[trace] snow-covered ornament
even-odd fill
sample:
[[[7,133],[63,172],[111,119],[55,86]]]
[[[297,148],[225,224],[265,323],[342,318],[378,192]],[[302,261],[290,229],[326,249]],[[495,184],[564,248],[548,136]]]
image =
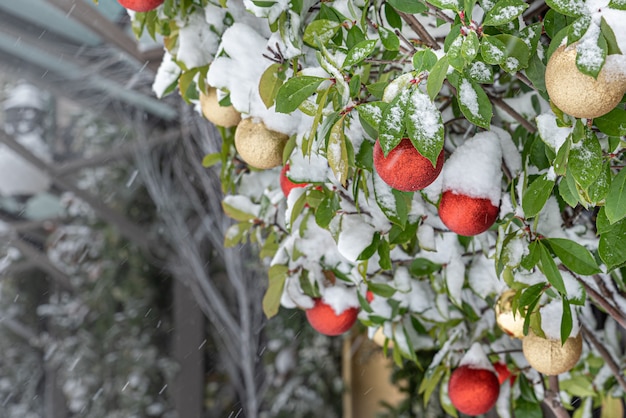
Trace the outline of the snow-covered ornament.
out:
[[[560,109],[573,117],[590,119],[599,117],[614,109],[620,102],[626,91],[626,59],[621,55],[608,55],[603,67],[596,78],[581,72],[577,66],[577,43],[568,46],[562,45],[553,53],[548,62],[545,75],[546,88],[552,102]]]
[[[484,232],[492,226],[498,215],[501,196],[501,171],[502,151],[498,136],[491,132],[482,132],[469,139],[457,148],[446,162],[443,169],[443,191],[438,210],[442,222],[452,231],[460,235],[471,236]]]
[[[474,343],[464,356],[459,365],[451,374],[448,386],[448,394],[453,405],[461,412],[468,415],[474,416],[483,414],[489,411],[495,404],[498,398],[500,390],[500,382],[493,366],[487,357],[479,343]]]

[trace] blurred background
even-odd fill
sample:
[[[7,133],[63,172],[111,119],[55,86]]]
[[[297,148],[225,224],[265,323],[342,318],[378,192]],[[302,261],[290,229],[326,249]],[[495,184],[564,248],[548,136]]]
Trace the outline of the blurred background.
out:
[[[222,245],[229,222],[222,213],[219,174],[201,166],[202,156],[220,149],[219,133],[175,93],[159,101],[152,92],[152,83],[164,50],[159,40],[134,38],[127,13],[115,0],[101,0],[97,6],[92,0],[0,0],[0,235],[0,418],[61,417],[339,417],[342,409],[341,342],[312,332],[300,311],[283,312],[267,324],[260,307],[268,276],[248,246],[225,250]]]

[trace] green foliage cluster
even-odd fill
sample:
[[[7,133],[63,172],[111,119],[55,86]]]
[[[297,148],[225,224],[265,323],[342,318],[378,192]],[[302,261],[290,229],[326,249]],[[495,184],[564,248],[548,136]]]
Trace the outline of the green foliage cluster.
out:
[[[392,354],[399,365],[408,358],[425,371],[418,391],[427,403],[432,393],[439,393],[441,406],[448,414],[457,415],[443,389],[463,351],[476,340],[491,348],[491,360],[506,359],[518,376],[507,405],[498,407],[500,415],[541,416],[538,400],[543,400],[543,379],[526,365],[518,344],[495,325],[492,307],[502,288],[516,289],[512,310],[524,318],[524,328],[546,337],[541,308],[552,303],[561,304],[560,331],[561,342],[582,328],[595,329],[591,306],[608,314],[601,340],[623,356],[624,349],[611,332],[625,323],[626,311],[626,175],[623,149],[626,132],[626,113],[623,102],[610,112],[592,121],[573,118],[552,105],[543,80],[547,61],[558,45],[585,40],[600,57],[591,66],[582,47],[579,52],[578,70],[595,78],[610,55],[619,55],[623,28],[613,26],[580,0],[549,0],[545,10],[520,0],[430,0],[426,2],[402,0],[293,1],[245,0],[246,16],[237,12],[234,0],[220,2],[167,0],[162,8],[133,17],[136,31],[162,34],[172,62],[180,68],[165,93],[177,89],[192,104],[204,88],[213,60],[192,69],[177,61],[177,31],[190,22],[189,16],[225,9],[223,33],[209,28],[219,46],[222,34],[237,23],[262,25],[272,33],[271,55],[259,80],[253,80],[261,102],[276,115],[291,115],[306,120],[292,134],[283,154],[285,163],[329,167],[321,177],[313,170],[294,179],[310,185],[284,199],[279,190],[277,170],[261,172],[241,165],[233,145],[233,129],[222,129],[223,152],[203,158],[207,167],[220,163],[225,198],[223,208],[235,221],[225,242],[230,247],[249,240],[259,245],[261,257],[270,261],[268,290],[263,302],[268,316],[276,314],[280,304],[305,305],[307,298],[322,297],[329,287],[340,286],[355,290],[361,308],[360,321],[372,330],[381,327],[395,347]],[[437,221],[438,190],[428,189],[410,193],[394,190],[379,180],[372,163],[372,149],[377,139],[386,155],[405,137],[434,164],[442,148],[448,155],[476,132],[496,130],[503,143],[502,203],[497,224],[486,233],[475,237],[456,236]],[[581,361],[563,381],[563,389],[569,396],[585,398],[575,415],[582,416],[611,396],[624,397],[619,376],[604,372],[610,360],[593,345],[586,346]],[[220,86],[226,96],[222,103],[235,105],[236,85]],[[603,8],[607,14],[625,11],[624,2],[613,0]],[[437,350],[437,355],[425,365],[419,362],[419,350]],[[218,47],[210,54],[216,62],[229,54]],[[270,115],[253,113],[243,115],[271,121]],[[365,299],[367,289],[375,295],[373,304]]]

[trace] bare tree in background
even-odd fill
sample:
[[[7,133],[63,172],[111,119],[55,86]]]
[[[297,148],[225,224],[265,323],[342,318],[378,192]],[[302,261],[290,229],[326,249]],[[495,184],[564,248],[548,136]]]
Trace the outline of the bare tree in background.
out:
[[[181,106],[181,138],[178,144],[158,152],[135,154],[138,168],[166,229],[162,234],[172,249],[166,263],[176,278],[191,288],[197,302],[209,320],[214,337],[220,348],[218,355],[223,364],[241,403],[241,411],[234,410],[235,416],[258,417],[265,380],[260,355],[263,349],[263,336],[264,316],[261,302],[265,288],[264,274],[259,268],[257,257],[248,246],[230,249],[223,247],[224,238],[231,221],[223,212],[221,206],[222,192],[218,173],[201,165],[202,155],[219,152],[221,139],[217,131],[187,106]],[[135,123],[138,138],[149,138],[145,124]]]

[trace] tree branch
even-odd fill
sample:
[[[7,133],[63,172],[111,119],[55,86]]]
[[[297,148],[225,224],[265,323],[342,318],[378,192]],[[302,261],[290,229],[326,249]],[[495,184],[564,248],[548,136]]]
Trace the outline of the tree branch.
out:
[[[503,100],[499,98],[488,92],[486,92],[491,101],[497,106],[499,107],[508,114],[530,132],[534,134],[537,130],[536,126],[535,126],[525,118],[516,111]]]
[[[588,284],[576,274],[572,273],[577,280],[584,288],[587,293],[593,301],[595,303],[601,307],[622,327],[626,329],[626,317],[625,319],[622,312],[621,312],[611,304]]]
[[[554,414],[558,418],[571,418],[568,412],[563,406],[560,398],[559,391],[560,393],[558,375],[553,375],[548,377],[549,383],[549,388],[546,389],[545,396],[543,402]]]
[[[624,373],[620,369],[619,365],[613,358],[606,348],[603,345],[587,327],[583,324],[581,324],[582,329],[584,337],[591,343],[603,358],[617,380],[622,389],[622,390],[626,392],[626,381],[624,377]]]
[[[422,40],[426,45],[435,50],[441,49],[440,45],[424,27],[415,16],[403,12],[399,12],[401,17]]]

